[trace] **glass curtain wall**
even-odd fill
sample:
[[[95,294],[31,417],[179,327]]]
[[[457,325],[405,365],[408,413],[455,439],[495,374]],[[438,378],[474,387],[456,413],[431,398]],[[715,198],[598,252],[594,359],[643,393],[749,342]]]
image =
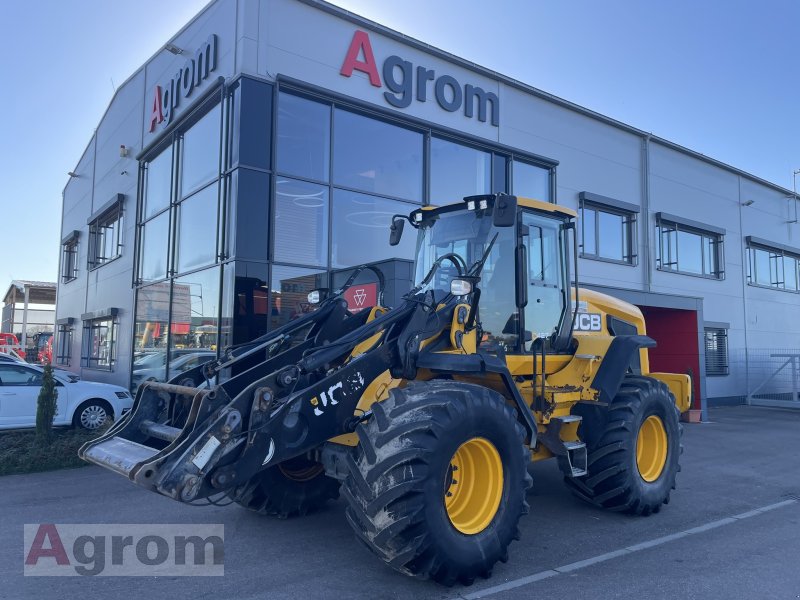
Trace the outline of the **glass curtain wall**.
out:
[[[199,109],[168,139],[168,144],[142,165],[142,190],[138,226],[137,290],[133,343],[132,385],[134,389],[147,380],[164,381],[216,356],[219,340],[221,294],[220,283],[220,230],[221,164],[222,104]]]

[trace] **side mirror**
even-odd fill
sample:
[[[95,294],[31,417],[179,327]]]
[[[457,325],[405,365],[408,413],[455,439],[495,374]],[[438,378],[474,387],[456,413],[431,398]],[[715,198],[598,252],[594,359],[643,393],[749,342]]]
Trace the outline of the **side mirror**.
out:
[[[502,194],[497,194],[495,199],[493,215],[493,225],[496,227],[509,227],[514,225],[516,217],[517,207],[517,197],[512,195]]]
[[[392,223],[390,227],[390,240],[389,242],[391,246],[397,246],[401,239],[405,223],[405,220],[401,218],[397,219],[393,219]]]

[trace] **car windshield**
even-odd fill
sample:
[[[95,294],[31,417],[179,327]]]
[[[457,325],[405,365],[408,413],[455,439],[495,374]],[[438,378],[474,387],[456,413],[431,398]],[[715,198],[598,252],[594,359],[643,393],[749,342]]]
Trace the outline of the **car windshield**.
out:
[[[500,274],[500,264],[513,286],[515,241],[513,227],[497,228],[492,225],[491,214],[483,214],[465,209],[451,212],[442,212],[436,218],[423,222],[418,235],[415,283],[420,284],[438,259],[449,253],[459,255],[469,269],[479,261],[496,235],[497,237],[482,270],[480,288],[484,289],[488,281]],[[433,289],[437,291],[437,296],[450,291],[450,281],[458,275],[457,267],[448,259],[443,259],[433,278],[425,289]]]

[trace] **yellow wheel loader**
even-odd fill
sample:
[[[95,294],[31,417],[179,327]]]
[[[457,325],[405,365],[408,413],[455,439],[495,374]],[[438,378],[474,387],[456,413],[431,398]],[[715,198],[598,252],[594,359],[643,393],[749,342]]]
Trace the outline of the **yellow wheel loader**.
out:
[[[183,373],[173,383],[146,382],[139,388],[133,410],[104,435],[80,448],[81,458],[118,472],[144,488],[184,503],[235,502],[260,513],[291,516],[314,510],[341,492],[347,504],[346,515],[356,536],[377,556],[397,571],[451,585],[489,576],[496,562],[508,560],[508,544],[519,536],[518,521],[528,510],[529,462],[555,458],[570,490],[581,499],[606,509],[644,515],[658,512],[675,486],[681,452],[679,414],[689,406],[690,380],[684,375],[650,372],[647,349],[653,346],[640,310],[617,299],[575,287],[577,260],[574,211],[553,204],[501,194],[474,196],[444,207],[426,207],[392,218],[389,243],[398,244],[406,224],[417,232],[416,285],[398,306],[350,313],[343,294],[361,272],[372,268],[382,286],[383,276],[375,267],[360,266],[340,290],[315,290],[308,296],[316,309],[250,343],[225,349],[219,359]]]

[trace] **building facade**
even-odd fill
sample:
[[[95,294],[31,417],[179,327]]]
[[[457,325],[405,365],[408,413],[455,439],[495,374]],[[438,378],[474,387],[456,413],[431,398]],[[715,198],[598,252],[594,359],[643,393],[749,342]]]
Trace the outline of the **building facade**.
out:
[[[471,194],[502,192],[552,201],[580,210],[580,283],[640,305],[659,346],[650,353],[654,369],[689,373],[695,377],[695,405],[741,401],[756,384],[750,363],[753,354],[798,347],[800,325],[792,317],[800,304],[800,226],[796,221],[797,201],[789,190],[480,67],[333,6],[313,0],[215,0],[119,88],[64,190],[61,263],[57,310],[57,362],[87,378],[125,385],[173,376],[221,347],[249,340],[309,309],[305,296],[310,289],[339,285],[354,264],[379,262],[387,275],[389,303],[411,283],[412,235],[395,248],[388,246],[389,217],[423,204],[449,204]],[[360,307],[377,301],[376,283],[366,278],[350,305]]]

